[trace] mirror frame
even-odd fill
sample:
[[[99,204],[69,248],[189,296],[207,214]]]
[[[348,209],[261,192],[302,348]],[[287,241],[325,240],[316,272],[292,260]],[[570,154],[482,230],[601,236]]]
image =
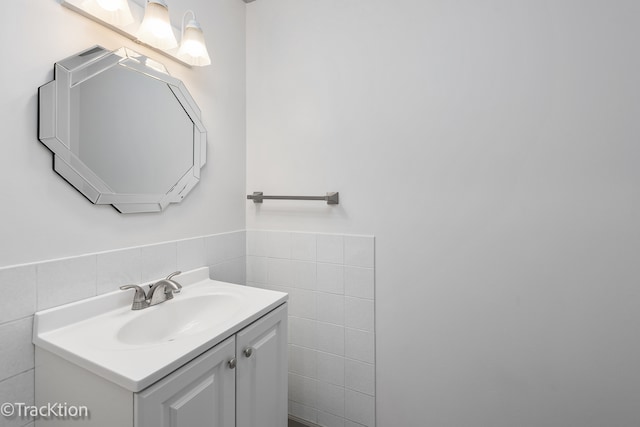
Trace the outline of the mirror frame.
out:
[[[170,76],[162,64],[126,48],[110,51],[98,45],[65,59],[54,64],[54,80],[39,88],[39,140],[54,153],[53,169],[94,204],[109,204],[122,213],[159,212],[171,203],[180,203],[200,180],[200,169],[206,164],[206,131],[201,120],[201,112],[182,81]],[[84,164],[71,150],[71,125],[70,121],[71,97],[71,88],[111,68],[120,66],[166,83],[193,123],[193,165],[183,177],[163,194],[136,194],[116,193],[99,177]]]

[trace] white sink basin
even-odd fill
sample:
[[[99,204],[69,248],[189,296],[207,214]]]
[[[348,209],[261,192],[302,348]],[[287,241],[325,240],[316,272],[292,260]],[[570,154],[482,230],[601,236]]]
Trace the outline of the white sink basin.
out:
[[[285,302],[289,296],[284,293],[209,280],[209,268],[202,268],[179,275],[175,279],[183,286],[182,291],[166,302],[140,310],[132,311],[133,291],[118,291],[36,313],[34,320],[34,343],[39,350],[45,350],[134,392],[142,390]]]
[[[141,311],[140,315],[123,324],[117,332],[116,339],[124,344],[133,345],[156,344],[166,341],[172,341],[186,338],[201,333],[206,332],[216,325],[223,322],[231,317],[241,308],[242,300],[237,294],[227,293],[217,293],[217,294],[186,298],[181,298],[181,294],[176,294],[173,299],[156,306],[150,307]]]

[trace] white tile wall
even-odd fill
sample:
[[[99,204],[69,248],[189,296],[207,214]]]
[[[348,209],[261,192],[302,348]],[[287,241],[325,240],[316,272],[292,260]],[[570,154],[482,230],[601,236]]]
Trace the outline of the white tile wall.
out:
[[[246,256],[246,236],[244,232],[233,232],[231,233],[227,233],[208,236],[204,238],[206,258],[206,265],[215,265],[238,258]]]
[[[317,265],[317,291],[332,293],[342,295],[344,294],[344,268],[342,265],[319,263]]]
[[[345,295],[350,296],[370,299],[374,299],[374,270],[372,269],[345,266],[344,271],[344,289]]]
[[[0,324],[9,321],[29,316],[35,312],[36,304],[36,265],[30,265],[6,269],[0,269],[0,294],[6,303],[1,303],[0,316]]]
[[[304,233],[291,233],[291,258],[295,260],[310,261],[315,261],[317,252],[316,239],[316,235]]]
[[[97,295],[97,255],[88,255],[42,263],[37,265],[37,309],[42,310],[56,306],[91,297]]]
[[[3,297],[0,301],[0,402],[22,402],[34,404],[34,347],[32,343],[33,315],[35,311],[53,307],[115,290],[121,285],[130,283],[139,284],[158,279],[179,269],[184,271],[209,265],[211,278],[245,285],[249,262],[246,257],[246,233],[242,231],[233,232],[120,250],[12,267],[0,268],[0,293]],[[30,423],[31,419],[8,418],[0,416],[0,427],[22,427]]]
[[[344,417],[345,403],[345,391],[344,387],[337,386],[319,381],[317,387],[317,400],[316,404],[318,410],[332,414],[339,417]]]
[[[347,388],[373,396],[375,395],[375,372],[374,365],[372,364],[346,359],[345,362],[345,384]]]
[[[182,271],[188,271],[205,265],[209,265],[207,261],[207,253],[205,249],[205,239],[201,238],[195,238],[178,241],[177,244],[177,270]]]
[[[309,407],[315,406],[317,399],[317,381],[313,379],[295,374],[289,373],[289,399]]]
[[[317,361],[317,379],[324,382],[340,386],[345,386],[345,358],[337,355],[317,351],[316,359]]]
[[[34,406],[34,394],[33,390],[34,384],[34,370],[32,369],[18,375],[11,377],[0,382],[0,404],[7,403],[24,403],[25,405]],[[21,417],[16,414],[8,417],[0,416],[0,426],[5,427],[21,427],[28,424],[33,419],[30,417]]]
[[[306,406],[294,401],[290,400],[289,403],[289,413],[294,416],[299,418],[305,420],[315,423],[318,421],[318,411],[312,407]]]
[[[362,425],[369,426],[375,424],[375,398],[371,396],[351,390],[346,389],[345,398],[345,417],[349,420],[356,422]]]
[[[318,411],[317,416],[318,421],[317,422],[318,425],[326,427],[345,427],[345,420],[343,416],[337,416],[326,412]]]
[[[373,237],[249,230],[247,234],[247,281],[249,285],[289,292],[289,413],[296,417],[326,427],[375,427],[375,379],[374,266],[375,250]]]
[[[289,345],[289,372],[310,378],[317,378],[317,352],[311,349],[294,345]]]
[[[343,264],[344,256],[344,237],[336,235],[317,235],[316,242],[317,240],[317,262]]]
[[[347,328],[345,332],[345,354],[348,358],[374,364],[374,333],[353,329]]]
[[[158,278],[167,276],[177,270],[177,242],[170,242],[160,244],[145,246],[141,247],[141,280],[144,282],[151,281]]]
[[[345,330],[343,326],[340,326],[322,322],[317,322],[317,338],[316,349],[328,353],[340,356],[344,356],[345,352]]]
[[[239,231],[46,262],[0,269],[0,291],[6,296],[0,303],[0,402],[33,402],[33,347],[31,337],[34,312],[111,291],[126,283],[143,283],[160,278],[176,270],[187,270],[209,265],[212,278],[237,283],[290,292],[289,355],[290,359],[289,390],[289,411],[293,416],[327,427],[375,427],[375,404],[374,241],[373,237],[261,231]],[[22,427],[30,423],[29,419],[3,419],[1,425]]]
[[[362,237],[346,236],[344,239],[344,255],[345,259],[344,263],[351,266],[363,267],[370,268],[374,268],[374,252],[373,237]]]
[[[32,344],[32,333],[33,317],[28,317],[23,319],[7,323],[0,325],[0,358],[0,380],[8,378],[31,369],[34,367],[34,348]]]
[[[103,253],[97,255],[97,293],[98,295],[116,290],[123,284],[137,284],[141,282],[141,248],[133,248],[124,250],[114,251]]]

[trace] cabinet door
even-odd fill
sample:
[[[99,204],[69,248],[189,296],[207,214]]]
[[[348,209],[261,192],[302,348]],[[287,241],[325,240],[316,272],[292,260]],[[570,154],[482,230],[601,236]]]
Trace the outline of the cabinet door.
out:
[[[241,331],[236,335],[238,368],[236,374],[236,417],[237,427],[287,427],[287,366],[288,362],[287,343],[287,305],[286,303]]]
[[[229,361],[235,358],[235,338],[231,337],[145,390],[134,395],[134,427],[235,427],[235,370],[229,366]]]

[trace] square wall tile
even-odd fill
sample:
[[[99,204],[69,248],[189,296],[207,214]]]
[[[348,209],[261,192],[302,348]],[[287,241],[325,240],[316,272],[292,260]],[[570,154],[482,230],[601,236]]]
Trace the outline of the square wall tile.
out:
[[[373,364],[366,363],[347,359],[345,362],[345,384],[346,388],[364,393],[373,396],[375,395],[375,368]]]
[[[327,263],[342,264],[344,260],[344,240],[343,236],[325,235],[317,235],[317,261],[320,262]]]
[[[309,261],[316,261],[316,234],[300,233],[291,233],[291,258],[296,260]]]
[[[96,276],[96,255],[90,255],[42,263],[37,265],[37,310],[42,310],[91,297],[97,295]]]
[[[141,279],[142,283],[153,281],[166,277],[177,270],[177,242],[169,242],[160,244],[141,247]]]
[[[344,265],[372,268],[374,267],[374,241],[373,237],[366,237],[344,236]]]
[[[292,286],[292,275],[291,260],[286,259],[267,258],[268,272],[268,283],[272,285],[285,286]]]
[[[316,320],[317,316],[316,299],[316,293],[309,290],[290,288],[289,295],[290,296],[289,303],[289,315],[314,320]]]
[[[5,403],[24,403],[25,405],[34,406],[34,371],[33,369],[0,382],[0,404]],[[3,427],[19,427],[23,426],[31,421],[33,417],[21,417],[14,415],[9,417],[0,416],[0,425]]]
[[[341,265],[318,263],[317,266],[317,290],[319,291],[338,294],[344,294],[344,267]]]
[[[317,352],[317,378],[322,381],[340,386],[345,386],[345,377],[344,373],[345,369],[345,361],[344,357],[322,352]]]
[[[206,265],[213,265],[233,259],[246,256],[246,236],[244,231],[238,231],[240,232],[223,233],[204,237],[205,244],[206,260]]]
[[[292,251],[291,250],[291,233],[287,232],[272,231],[267,233],[267,257],[277,258],[290,259]]]
[[[346,390],[345,395],[345,415],[347,419],[368,427],[374,427],[375,423],[375,398],[365,394],[350,390]]]
[[[246,278],[248,282],[255,282],[264,284],[268,282],[268,271],[267,258],[263,257],[247,256],[246,265]]]
[[[246,261],[244,257],[234,259],[222,262],[213,266],[209,266],[210,270],[210,278],[221,281],[235,284],[244,285],[246,284]]]
[[[314,350],[289,344],[289,372],[310,378],[317,379],[317,352]]]
[[[317,422],[317,410],[311,407],[303,405],[299,403],[289,400],[288,410],[291,415],[300,419],[316,424]]]
[[[304,405],[314,407],[317,397],[317,380],[290,373],[288,376],[289,394],[289,399]]]
[[[317,320],[342,326],[344,325],[345,317],[345,308],[344,297],[340,295],[321,292],[317,292]]]
[[[320,351],[342,356],[344,355],[345,349],[345,332],[344,327],[322,322],[317,322],[317,343],[316,348]]]
[[[345,332],[345,356],[348,358],[357,360],[373,364],[375,359],[375,339],[373,333],[347,328]]]
[[[312,349],[316,348],[317,335],[316,328],[316,321],[289,316],[289,326],[290,342],[291,344],[301,346]]]
[[[344,266],[344,293],[349,296],[363,298],[374,299],[375,274],[374,269]]]
[[[317,424],[322,427],[345,427],[345,418],[341,417],[328,413],[320,411],[318,411],[318,419]]]
[[[205,248],[205,239],[200,237],[186,240],[181,240],[177,242],[177,270],[184,272],[203,267],[208,265]]]
[[[329,413],[340,417],[344,417],[345,403],[345,389],[342,387],[326,383],[319,381],[317,384],[317,403],[316,408],[321,411]]]
[[[267,232],[258,230],[246,230],[246,251],[247,255],[254,256],[267,256]]]
[[[345,326],[351,328],[364,330],[370,332],[374,332],[374,300],[349,297],[345,297],[344,307],[345,317]]]
[[[98,295],[118,290],[120,286],[131,284],[141,284],[141,252],[140,248],[127,249],[97,254],[97,293]]]
[[[317,272],[316,263],[312,262],[296,261],[292,260],[290,263],[292,275],[292,286],[297,288],[308,289],[312,290],[317,288]]]
[[[33,368],[34,366],[34,347],[32,343],[33,323],[33,317],[29,317],[23,319],[7,323],[0,326],[0,367],[0,381]]]
[[[0,324],[6,322],[33,315],[36,309],[36,298],[37,278],[35,265],[29,265],[27,266],[12,267],[0,269],[0,295],[3,295],[0,299]]]

